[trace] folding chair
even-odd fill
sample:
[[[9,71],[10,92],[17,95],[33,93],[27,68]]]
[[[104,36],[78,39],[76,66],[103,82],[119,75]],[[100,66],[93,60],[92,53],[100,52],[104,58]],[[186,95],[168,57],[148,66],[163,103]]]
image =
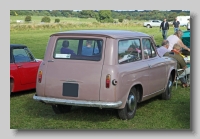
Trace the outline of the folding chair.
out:
[[[176,83],[176,89],[177,87],[178,81],[181,80],[179,79],[184,77],[186,80],[187,84],[190,84],[190,78],[186,77],[189,76],[187,74],[183,75],[179,75],[179,71],[184,71],[186,73],[184,69],[177,69]]]

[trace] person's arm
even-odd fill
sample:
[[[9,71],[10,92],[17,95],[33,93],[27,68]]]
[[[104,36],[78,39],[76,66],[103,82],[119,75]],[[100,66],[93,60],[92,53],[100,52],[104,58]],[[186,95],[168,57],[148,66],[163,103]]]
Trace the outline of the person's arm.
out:
[[[167,21],[167,28],[169,31],[169,23]]]
[[[183,44],[182,40],[179,40],[179,42],[181,45],[181,47],[189,51],[190,51],[190,47],[189,49],[187,46]]]

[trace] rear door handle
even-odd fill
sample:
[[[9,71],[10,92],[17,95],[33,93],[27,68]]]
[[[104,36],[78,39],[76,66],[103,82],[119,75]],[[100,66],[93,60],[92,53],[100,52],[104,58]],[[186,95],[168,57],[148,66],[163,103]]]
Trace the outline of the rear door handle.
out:
[[[18,68],[22,67],[22,65],[17,65]]]

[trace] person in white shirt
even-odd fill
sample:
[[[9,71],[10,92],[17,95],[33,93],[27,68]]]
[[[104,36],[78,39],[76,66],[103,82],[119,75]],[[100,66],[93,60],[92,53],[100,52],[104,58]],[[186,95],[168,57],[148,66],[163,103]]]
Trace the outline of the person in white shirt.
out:
[[[168,42],[169,40],[169,45],[168,50],[170,50],[170,52],[173,48],[174,44],[179,43],[181,47],[182,48],[189,51],[190,53],[190,48],[189,48],[185,45],[183,43],[181,39],[182,35],[183,34],[181,30],[177,30],[174,34],[167,37]]]

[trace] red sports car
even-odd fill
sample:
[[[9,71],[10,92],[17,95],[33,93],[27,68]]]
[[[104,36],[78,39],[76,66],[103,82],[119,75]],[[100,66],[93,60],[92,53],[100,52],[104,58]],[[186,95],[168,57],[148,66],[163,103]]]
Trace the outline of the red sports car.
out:
[[[27,46],[19,44],[10,44],[10,95],[12,93],[26,90],[33,89],[36,87],[36,78],[39,66],[42,61],[41,59],[35,59],[35,58],[31,52],[27,47]]]

